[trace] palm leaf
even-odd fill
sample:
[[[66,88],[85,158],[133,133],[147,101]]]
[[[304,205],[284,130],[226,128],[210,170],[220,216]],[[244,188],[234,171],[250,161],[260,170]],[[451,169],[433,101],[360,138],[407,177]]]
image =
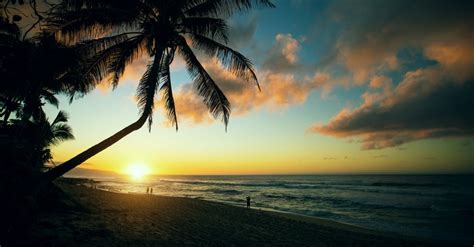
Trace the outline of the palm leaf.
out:
[[[55,123],[57,124],[51,126],[51,132],[53,136],[50,142],[51,145],[55,145],[60,142],[74,139],[74,136],[73,136],[71,127],[64,123]]]
[[[189,33],[198,34],[211,37],[212,39],[217,38],[223,40],[226,44],[228,40],[228,28],[225,21],[219,18],[203,17],[189,17],[183,19],[182,23],[184,32]]]
[[[130,38],[128,34],[126,33],[122,33],[117,35],[107,36],[102,38],[90,40],[85,41],[81,42],[74,46],[81,54],[86,56],[95,54],[116,45],[126,41]]]
[[[207,0],[185,11],[186,16],[202,16],[227,17],[232,15],[237,12],[245,11],[249,10],[255,6],[268,7],[276,7],[271,1],[267,0]]]
[[[59,111],[59,112],[54,120],[51,124],[53,126],[57,123],[67,122],[69,117],[67,113],[63,111]]]
[[[97,84],[101,82],[105,78],[112,73],[113,75],[111,82],[115,86],[124,71],[126,65],[134,61],[139,55],[142,49],[141,48],[143,40],[143,35],[131,37],[125,41],[112,46],[98,53],[89,60],[82,69],[84,80],[96,82],[94,83]]]
[[[176,129],[177,132],[178,128],[178,123],[173,94],[172,89],[170,73],[170,64],[172,63],[173,57],[175,50],[171,48],[164,57],[162,65],[161,76],[162,85],[160,89],[163,93],[162,95],[164,99],[168,117],[172,122]]]
[[[221,117],[225,125],[226,129],[228,124],[230,113],[230,103],[224,94],[211,77],[204,68],[195,55],[191,49],[187,44],[185,39],[182,36],[179,42],[179,50],[181,55],[184,59],[186,63],[187,68],[196,86],[199,95],[202,96],[205,104],[215,118]]]
[[[41,93],[41,96],[45,101],[54,106],[57,108],[59,104],[59,102],[54,93],[50,92],[49,90],[43,89]]]
[[[133,37],[135,38],[129,41],[130,42],[123,43],[123,47],[121,46],[119,51],[112,55],[111,62],[108,68],[108,73],[112,75],[110,82],[115,89],[118,84],[119,80],[122,76],[125,70],[126,66],[132,63],[141,56],[145,47],[145,39],[143,35]]]
[[[161,57],[164,51],[160,50],[155,56],[153,60],[147,67],[147,69],[140,81],[137,90],[136,96],[141,115],[148,115],[148,123],[149,131],[151,131],[153,109],[154,107],[154,97],[158,88],[159,84],[159,77]]]
[[[260,86],[252,64],[250,60],[240,53],[232,49],[209,38],[201,35],[196,34],[191,36],[193,42],[193,46],[198,49],[204,51],[204,53],[212,57],[216,56],[226,68],[237,76],[247,81],[251,81],[255,82],[260,91]]]
[[[69,11],[65,13],[61,12],[54,14],[52,14],[48,21],[48,26],[49,32],[55,32],[58,39],[68,44],[72,44],[83,40],[100,38],[102,36],[115,30],[119,30],[123,31],[138,28],[138,24],[141,19],[140,15],[135,11],[116,8],[93,8],[91,9],[82,9],[74,11]]]

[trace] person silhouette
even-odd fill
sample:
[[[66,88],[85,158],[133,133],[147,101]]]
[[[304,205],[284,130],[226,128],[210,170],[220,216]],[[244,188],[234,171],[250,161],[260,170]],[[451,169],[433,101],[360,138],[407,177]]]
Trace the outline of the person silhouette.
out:
[[[153,194],[153,188],[151,186],[150,190],[150,194]]]
[[[149,194],[149,187],[147,187],[146,194]]]
[[[250,208],[250,200],[251,200],[250,196],[247,196],[246,198],[247,208]]]

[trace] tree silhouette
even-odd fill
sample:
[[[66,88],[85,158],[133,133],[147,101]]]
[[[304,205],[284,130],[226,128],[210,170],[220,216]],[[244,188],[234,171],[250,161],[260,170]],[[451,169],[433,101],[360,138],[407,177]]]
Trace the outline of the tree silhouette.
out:
[[[132,132],[141,128],[147,122],[151,128],[156,91],[162,91],[168,116],[178,130],[178,124],[170,77],[170,66],[176,53],[184,59],[188,71],[200,96],[214,118],[221,118],[227,129],[230,113],[230,104],[225,95],[207,72],[194,53],[193,48],[210,57],[217,57],[226,68],[237,76],[247,81],[254,81],[258,87],[258,81],[251,62],[243,55],[227,46],[227,27],[225,19],[237,12],[249,10],[256,6],[273,7],[274,5],[268,0],[101,0],[64,0],[49,19],[49,27],[56,35],[57,39],[70,45],[77,45],[87,60],[81,68],[82,78],[74,77],[80,93],[92,89],[106,78],[114,88],[116,87],[127,65],[144,55],[152,58],[139,83],[136,94],[140,111],[139,119],[113,135],[58,166],[45,173],[45,180],[50,181],[62,175],[115,143]]]
[[[2,17],[0,21],[0,76],[1,80],[0,87],[0,143],[2,152],[1,159],[2,166],[0,170],[2,177],[14,177],[21,173],[25,180],[35,180],[34,177],[42,171],[45,163],[52,158],[48,147],[59,138],[70,139],[70,128],[63,122],[68,120],[64,112],[60,112],[53,124],[48,123],[43,107],[46,103],[58,107],[57,93],[80,92],[80,88],[72,78],[79,77],[71,70],[81,64],[81,57],[77,56],[76,49],[58,43],[54,36],[41,32],[36,32],[31,37],[25,38],[16,22]],[[68,83],[74,81],[74,86]]]

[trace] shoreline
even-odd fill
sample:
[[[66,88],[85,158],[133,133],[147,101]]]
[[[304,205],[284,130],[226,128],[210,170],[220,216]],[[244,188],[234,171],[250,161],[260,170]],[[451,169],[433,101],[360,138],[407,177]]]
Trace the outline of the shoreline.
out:
[[[457,246],[452,244],[416,239],[395,234],[379,232],[324,219],[256,209],[248,209],[219,202],[180,197],[172,197],[156,195],[117,193],[94,189],[61,179],[55,183],[65,192],[65,198],[60,205],[38,214],[26,236],[28,245],[65,246],[194,246],[344,246]]]
[[[254,206],[250,209],[256,210],[260,210],[281,217],[319,224],[327,226],[336,227],[347,230],[360,232],[367,233],[372,233],[388,235],[397,235],[401,237],[410,238],[427,241],[424,239],[392,232],[386,232],[368,228],[344,222],[313,216],[295,213],[287,211],[277,210],[271,208],[259,207]],[[154,196],[174,198],[184,198],[220,204],[240,208],[245,208],[245,205],[239,206],[239,204],[232,202],[217,200],[208,199],[202,198],[197,198],[182,196],[169,196],[165,195],[153,194],[147,195],[146,193],[134,192],[123,192],[114,190],[106,189],[96,188],[94,189],[106,192],[123,194],[134,195],[141,195]],[[76,185],[82,185],[88,188],[93,189],[86,185],[87,183],[96,184],[101,182],[94,180],[94,178],[70,177],[64,177],[61,182],[77,182]]]
[[[378,230],[364,227],[353,224],[348,223],[335,220],[295,213],[287,211],[275,210],[275,209],[260,207],[251,207],[251,210],[253,210],[278,217],[283,218],[299,221],[307,223],[320,225],[322,226],[340,229],[348,231],[361,233],[368,234],[372,234],[382,236],[393,237],[412,240],[415,241],[430,242],[435,243],[434,240],[427,239],[414,236],[405,235],[398,233]],[[181,196],[152,195],[151,195],[147,196],[154,196],[172,198],[187,198],[185,199],[195,200],[222,205],[246,209],[244,205],[240,206],[236,203],[232,203],[224,201],[212,200],[207,200],[203,198],[196,198]],[[131,194],[138,195],[147,195],[144,193],[126,193],[113,191],[101,190],[103,191],[113,193]],[[450,242],[445,244],[451,244]],[[436,242],[441,242],[437,240]]]
[[[252,209],[255,210],[263,211],[276,216],[310,223],[314,223],[320,225],[342,229],[350,231],[371,234],[396,237],[408,239],[416,241],[435,242],[434,240],[414,236],[406,235],[399,233],[373,229],[353,224],[335,220],[291,212],[262,207],[253,206]],[[195,198],[183,196],[172,196],[155,194],[149,195],[139,192],[122,192],[117,190],[105,189],[101,189],[100,187],[94,189],[106,192],[133,195],[142,195],[163,197],[176,198],[183,198],[208,202],[240,208],[246,208],[243,201],[241,205],[235,202],[224,201],[222,200],[206,199],[202,197]],[[91,189],[92,188],[87,185],[100,183],[100,181],[93,180],[96,178],[72,177],[64,177],[60,179],[63,182],[84,186]],[[447,242],[442,240],[438,240],[436,241]]]

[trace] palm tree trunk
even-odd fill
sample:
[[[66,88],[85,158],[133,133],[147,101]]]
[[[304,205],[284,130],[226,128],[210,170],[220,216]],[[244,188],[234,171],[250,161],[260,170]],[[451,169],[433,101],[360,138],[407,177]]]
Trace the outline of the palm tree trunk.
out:
[[[150,113],[152,106],[146,107],[144,111],[138,120],[106,139],[86,150],[67,161],[49,170],[43,174],[41,178],[42,182],[49,182],[63,175],[67,172],[78,166],[90,158],[102,151],[111,146],[129,134],[141,128],[145,123]],[[163,50],[159,49],[156,53],[154,57],[155,62],[160,62],[163,54]],[[152,102],[149,104],[153,104]]]
[[[114,144],[129,134],[141,128],[144,124],[149,115],[144,112],[137,121],[133,123],[104,140],[88,149],[79,154],[67,161],[49,170],[43,174],[43,180],[47,182],[51,181],[63,175],[77,166],[81,164],[90,158]]]

